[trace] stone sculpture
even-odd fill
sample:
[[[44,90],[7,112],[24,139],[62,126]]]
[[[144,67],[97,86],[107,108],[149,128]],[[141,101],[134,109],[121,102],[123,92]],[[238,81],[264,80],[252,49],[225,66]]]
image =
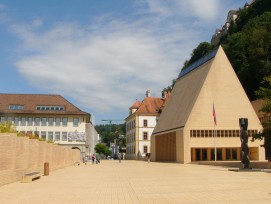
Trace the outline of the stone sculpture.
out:
[[[241,131],[240,135],[241,145],[241,161],[243,165],[243,168],[248,169],[249,167],[250,162],[249,159],[249,154],[248,141],[248,130],[247,132],[248,124],[248,119],[246,118],[239,118],[239,123]]]

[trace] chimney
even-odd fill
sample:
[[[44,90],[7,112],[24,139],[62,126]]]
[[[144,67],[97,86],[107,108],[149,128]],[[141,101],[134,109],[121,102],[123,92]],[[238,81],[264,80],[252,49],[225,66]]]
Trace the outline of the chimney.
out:
[[[146,97],[150,97],[150,90],[147,90],[146,93]]]

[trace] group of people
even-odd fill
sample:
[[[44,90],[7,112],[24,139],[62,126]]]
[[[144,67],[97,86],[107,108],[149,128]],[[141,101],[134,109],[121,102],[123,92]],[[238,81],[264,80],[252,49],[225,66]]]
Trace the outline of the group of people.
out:
[[[91,156],[92,162],[93,165],[96,161],[96,164],[100,163],[100,156],[97,154],[98,155],[94,154]]]

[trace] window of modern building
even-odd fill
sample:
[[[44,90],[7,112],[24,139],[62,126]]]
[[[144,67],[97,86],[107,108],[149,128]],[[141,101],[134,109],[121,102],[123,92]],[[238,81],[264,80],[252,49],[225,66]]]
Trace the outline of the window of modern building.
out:
[[[40,126],[40,119],[41,118],[35,117],[34,122],[35,127],[36,126]]]
[[[25,107],[22,105],[9,105],[9,109],[12,110],[21,110]]]
[[[19,125],[23,126],[26,126],[26,118],[25,117],[21,117],[21,124]]]
[[[47,118],[46,117],[42,117],[41,120],[41,126],[47,126]]]
[[[62,126],[67,126],[68,120],[66,117],[63,117],[62,120]]]
[[[49,117],[48,120],[48,126],[53,126],[54,124],[54,118],[53,117]]]
[[[143,153],[148,153],[148,146],[143,146]]]
[[[146,127],[148,126],[148,121],[147,120],[143,120],[143,126]]]
[[[14,120],[14,124],[15,126],[19,126],[19,117],[15,117]]]
[[[49,131],[51,132],[48,132],[48,140],[53,141],[53,132]]]
[[[9,116],[7,119],[8,122],[12,123],[13,119],[13,117]]]
[[[76,127],[78,126],[79,122],[79,118],[73,118],[73,126]]]
[[[143,140],[148,140],[148,132],[143,132]]]
[[[55,120],[55,126],[60,126],[60,121],[61,121],[59,117],[56,117]]]
[[[1,122],[5,122],[5,117],[3,116],[1,116],[0,122],[3,123]]]
[[[67,132],[62,132],[62,139],[60,140],[64,141],[67,141]]]
[[[55,141],[60,141],[60,132],[55,132]]]
[[[46,141],[46,131],[41,131],[41,135],[40,135],[42,139],[45,139]]]
[[[27,126],[33,126],[33,118],[32,117],[28,117],[27,122]]]

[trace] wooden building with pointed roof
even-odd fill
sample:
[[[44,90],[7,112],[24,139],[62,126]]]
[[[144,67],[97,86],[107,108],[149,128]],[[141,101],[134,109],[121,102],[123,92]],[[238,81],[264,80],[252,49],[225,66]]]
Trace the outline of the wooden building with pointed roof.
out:
[[[163,110],[151,137],[151,152],[153,161],[169,161],[183,163],[188,163],[192,161],[210,161],[215,159],[220,160],[240,160],[240,136],[239,118],[248,118],[248,132],[250,136],[262,130],[261,124],[243,88],[222,48],[222,46],[213,51],[191,65],[186,69],[181,72],[171,93],[170,99],[167,105]],[[250,160],[265,160],[264,150],[261,146],[262,142],[258,141],[252,142],[249,139]],[[214,125],[213,108],[216,114],[217,126]]]

